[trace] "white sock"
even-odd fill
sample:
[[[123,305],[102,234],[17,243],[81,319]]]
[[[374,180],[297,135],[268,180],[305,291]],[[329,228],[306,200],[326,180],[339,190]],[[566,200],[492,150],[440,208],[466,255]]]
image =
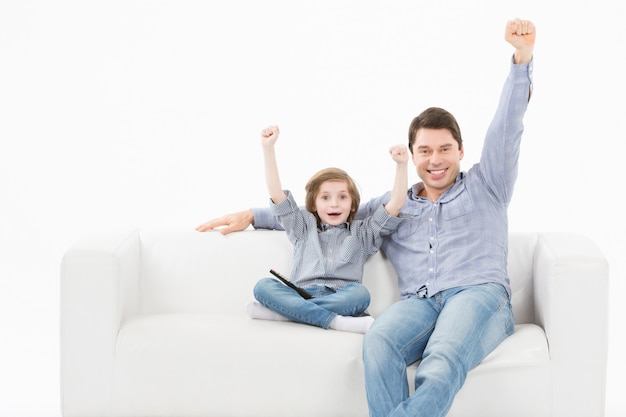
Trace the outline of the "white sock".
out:
[[[256,301],[252,301],[247,306],[247,312],[250,317],[254,319],[258,319],[280,321],[289,321],[289,319],[285,317],[274,311],[267,308]]]
[[[370,316],[363,316],[359,317],[345,316],[338,315],[330,322],[330,328],[332,329],[357,333],[361,333],[363,334],[367,332],[374,321],[374,318]]]

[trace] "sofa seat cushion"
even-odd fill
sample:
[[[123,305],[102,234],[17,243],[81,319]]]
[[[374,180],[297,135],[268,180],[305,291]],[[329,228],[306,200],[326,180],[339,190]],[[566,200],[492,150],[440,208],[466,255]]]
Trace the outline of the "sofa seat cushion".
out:
[[[367,416],[361,355],[362,335],[331,330],[289,322],[279,322],[249,319],[242,310],[240,315],[190,314],[148,315],[134,318],[123,325],[117,339],[113,387],[113,401],[114,415],[149,415],[153,417],[169,416],[173,417],[253,415],[257,416],[298,415],[299,407],[316,408],[315,415],[342,416]],[[268,386],[272,388],[272,397],[267,398]]]
[[[290,322],[276,322],[251,319],[243,314],[174,314],[137,316],[123,325],[117,339],[113,387],[113,410],[115,415],[188,416],[208,416],[251,415],[259,416],[298,415],[299,407],[315,408],[315,415],[342,416],[367,416],[361,355],[362,335],[319,328]],[[462,407],[466,416],[468,407],[486,407],[502,410],[502,415],[514,416],[518,415],[547,416],[550,408],[550,387],[548,351],[543,331],[536,325],[518,325],[513,335],[504,342],[468,375],[468,381],[459,394],[454,407]],[[492,403],[477,403],[474,398],[484,398],[484,392],[495,392]],[[408,368],[411,380],[417,364]],[[267,385],[272,387],[272,398],[267,398]]]
[[[552,417],[552,380],[549,348],[544,330],[535,324],[516,325],[514,334],[507,338],[474,369],[469,373],[465,384],[457,396],[448,417],[462,416],[500,415],[510,417]],[[484,395],[490,392],[494,395]],[[483,400],[477,401],[477,397]]]

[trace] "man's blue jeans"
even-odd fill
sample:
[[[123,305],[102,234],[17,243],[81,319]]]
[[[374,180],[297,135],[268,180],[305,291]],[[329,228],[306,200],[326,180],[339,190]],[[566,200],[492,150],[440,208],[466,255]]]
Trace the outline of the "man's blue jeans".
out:
[[[364,337],[363,355],[367,398],[371,417],[444,417],[451,407],[455,396],[465,381],[467,373],[508,336],[513,333],[514,323],[508,293],[500,284],[485,284],[448,289],[428,298],[413,297],[399,301],[384,311],[376,320]],[[406,366],[421,359],[415,377],[415,393],[409,397]]]
[[[257,301],[264,306],[294,321],[313,325],[328,329],[331,322],[338,314],[344,316],[358,316],[365,312],[370,302],[370,294],[366,287],[357,283],[350,283],[338,290],[335,290],[325,286],[314,286],[304,288],[316,298],[305,300],[295,291],[273,278],[263,278],[254,286],[254,295]]]

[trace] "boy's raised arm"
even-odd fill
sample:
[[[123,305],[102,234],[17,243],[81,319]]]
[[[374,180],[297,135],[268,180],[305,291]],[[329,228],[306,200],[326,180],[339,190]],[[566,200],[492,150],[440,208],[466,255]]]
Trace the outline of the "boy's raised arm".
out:
[[[407,147],[403,145],[395,145],[390,148],[389,152],[392,158],[396,163],[396,167],[394,184],[389,202],[385,205],[385,209],[389,215],[397,216],[405,203],[407,197],[408,181],[408,168],[407,168],[409,156]]]
[[[279,127],[274,125],[266,128],[261,132],[261,140],[264,156],[265,176],[267,188],[271,198],[276,205],[287,198],[282,188],[277,165],[274,146],[279,136]]]

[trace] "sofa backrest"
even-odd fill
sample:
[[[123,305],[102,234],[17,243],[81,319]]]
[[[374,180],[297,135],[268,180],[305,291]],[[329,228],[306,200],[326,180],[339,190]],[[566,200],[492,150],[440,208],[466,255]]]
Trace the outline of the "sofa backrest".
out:
[[[274,231],[249,230],[224,236],[214,231],[202,233],[194,232],[143,230],[139,232],[141,244],[140,312],[146,314],[197,313],[243,313],[248,302],[253,300],[252,288],[260,278],[272,276],[268,271],[272,268],[288,276],[291,270],[292,247],[284,232]],[[534,316],[532,275],[533,267],[533,256],[537,238],[536,234],[511,234],[509,245],[509,273],[512,287],[514,312],[517,323],[534,322]],[[369,312],[375,316],[399,298],[395,273],[390,263],[380,251],[368,260],[365,269],[364,282],[373,294]]]

